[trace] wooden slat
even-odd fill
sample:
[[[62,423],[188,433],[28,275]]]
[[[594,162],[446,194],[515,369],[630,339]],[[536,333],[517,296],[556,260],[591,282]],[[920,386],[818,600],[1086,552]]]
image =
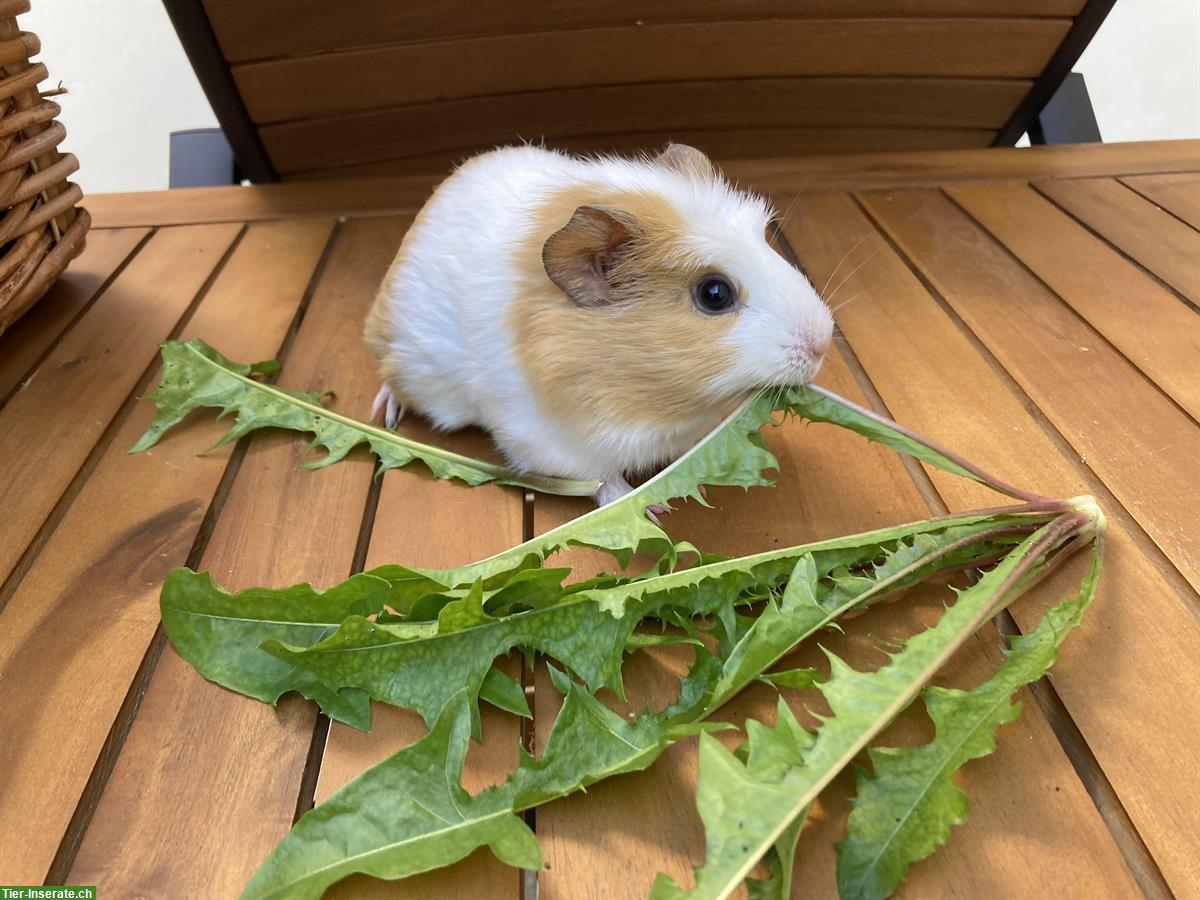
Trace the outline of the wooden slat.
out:
[[[899,153],[880,153],[730,161],[723,166],[732,178],[764,190],[843,188],[924,185],[965,181],[1125,175],[1135,171],[1163,173],[1200,172],[1200,141],[1155,142]],[[97,228],[206,222],[253,221],[325,214],[356,215],[414,210],[422,204],[439,178],[428,175],[379,177],[379,172],[366,171],[361,177],[343,178],[332,184],[315,183],[211,188],[89,195],[88,206]]]
[[[824,153],[847,153],[889,147],[900,149],[961,147],[976,148],[987,146],[994,137],[994,131],[978,129],[843,128],[815,128],[811,129],[744,129],[736,131],[714,130],[695,131],[689,130],[654,131],[615,135],[584,136],[547,141],[546,146],[576,154],[615,153],[625,155],[636,155],[661,149],[670,141],[686,143],[701,149],[713,158],[734,161],[739,158],[769,155]],[[372,170],[390,174],[447,173],[466,158],[490,147],[475,145],[458,149],[389,160],[384,168],[371,164]],[[348,151],[369,159],[384,149],[361,145]],[[312,170],[291,172],[286,165],[280,168],[286,178],[309,177]],[[300,165],[306,165],[302,153],[295,156]]]
[[[1200,174],[1167,174],[1165,175],[1137,175],[1126,177],[1121,179],[1125,184],[1186,222],[1196,229],[1200,229]]]
[[[333,184],[233,186],[90,195],[89,208],[98,227],[123,227],[137,225],[168,225],[198,222],[248,222],[322,215],[360,215],[414,211],[422,205],[442,176],[421,175],[380,178],[345,179]]]
[[[912,870],[904,889],[913,896],[937,896],[948,883],[962,896],[987,896],[1000,883],[1015,897],[1078,890],[1094,896],[1131,897],[1136,893],[1114,844],[1036,705],[1027,699],[1023,721],[1001,735],[996,761],[984,771],[967,769],[964,780],[972,794],[972,819],[955,833],[951,848]],[[709,491],[716,510],[703,510],[690,503],[666,520],[672,534],[713,552],[734,555],[903,522],[929,514],[896,456],[842,430],[793,422],[766,432],[768,444],[781,461],[781,480],[771,489]],[[658,870],[691,884],[689,867],[703,861],[703,837],[694,807],[695,743],[690,740],[674,747],[648,771],[592,786],[587,793],[538,809],[537,830],[551,868],[539,875],[539,898],[551,899],[643,897]],[[847,627],[847,638],[824,632],[819,641],[860,666],[875,667],[881,659],[872,637],[898,638],[935,621],[945,596],[930,592],[919,605],[909,598],[881,607]],[[794,881],[808,896],[835,896],[830,846],[839,836],[846,809],[833,790],[823,797],[801,844]],[[672,699],[682,661],[679,653],[638,654],[627,662],[625,680],[631,710],[648,703],[659,709]],[[978,683],[998,657],[999,636],[989,625],[949,672],[955,683]],[[752,688],[716,717],[740,724],[749,716],[773,720],[774,692]],[[583,504],[537,497],[534,528],[542,530],[583,509]],[[543,672],[539,674],[535,736],[543,744],[558,701]],[[844,362],[830,357],[820,381],[853,398],[859,394]],[[907,717],[889,737],[907,742],[931,736],[921,714]],[[826,665],[814,640],[787,665]],[[607,558],[575,551],[571,555],[582,568],[593,563],[612,570]],[[986,851],[1003,834],[1008,850],[1000,855]],[[795,695],[797,713],[814,698]],[[1040,823],[1035,835],[1028,829],[1031,817]],[[621,866],[621,879],[610,877],[614,865]]]
[[[1123,479],[1158,465],[1152,456],[1146,463],[1127,432],[1142,430],[1165,443],[1196,443],[1185,420],[1161,420],[1162,397],[1143,397],[1145,382],[1114,354],[1073,352],[1086,328],[942,197],[932,192],[862,194],[863,202],[913,262],[1094,470],[1105,478],[1129,511],[1106,504],[1111,523],[1100,595],[1077,634],[1069,639],[1050,677],[1172,888],[1184,896],[1200,875],[1192,848],[1200,836],[1191,798],[1200,790],[1200,775],[1179,771],[1176,748],[1200,741],[1200,703],[1196,702],[1195,662],[1200,649],[1194,594],[1161,561],[1131,520],[1161,501],[1139,489],[1118,491]],[[842,197],[801,199],[789,237],[805,258],[837,258],[867,233],[868,239],[853,255],[876,254],[853,278],[862,295],[837,315],[892,412],[902,421],[940,439],[1002,476],[1058,497],[1090,490],[1086,483],[952,323]],[[931,472],[939,492],[953,509],[978,506],[983,490],[951,476]],[[1195,509],[1189,480],[1175,482],[1178,512]],[[1022,601],[1012,608],[1019,625],[1027,631],[1037,622],[1036,611]],[[1171,741],[1147,740],[1148,731],[1172,735]]]
[[[863,19],[663,25],[532,34],[386,47],[234,66],[234,77],[251,117],[258,123],[336,114],[442,99],[601,85],[732,78],[822,76],[917,76],[1031,78],[1039,73],[1069,28],[1066,19]]]
[[[199,455],[229,427],[209,414],[170,435],[151,451],[134,457],[126,452],[149,425],[156,411],[150,403],[136,405],[0,615],[0,775],[0,857],[8,883],[42,884],[93,768],[112,764],[101,754],[132,681],[159,622],[158,593],[167,571],[184,563],[228,458],[229,448]],[[215,340],[232,358],[255,360],[276,354],[332,226],[331,222],[293,222],[252,225],[182,334]],[[97,306],[121,300],[104,295]]]
[[[1200,318],[1168,291],[1027,186],[1013,184],[950,187],[947,193],[1142,371],[1195,418],[1200,421]]]
[[[0,401],[7,397],[42,355],[46,352],[150,232],[145,228],[94,230],[88,235],[84,250],[42,298],[0,337]]]
[[[227,59],[233,62],[312,53],[385,43],[610,26],[755,19],[882,16],[940,17],[951,16],[1074,16],[1083,6],[1082,0],[748,0],[733,6],[722,0],[661,0],[651,5],[631,1],[596,3],[585,0],[559,0],[553,7],[500,0],[454,0],[437,3],[397,3],[392,0],[358,0],[352,10],[323,0],[204,0],[204,6]]]
[[[93,306],[41,364],[27,385],[0,410],[0,457],[6,461],[6,477],[0,481],[0,507],[6,511],[0,523],[0,579],[6,578],[153,358],[157,344],[169,335],[238,233],[238,225],[184,226],[156,234],[107,291],[103,303]],[[38,445],[30,446],[34,434]]]
[[[922,192],[867,195],[863,199],[905,249],[910,249],[923,271],[1006,368],[1193,586],[1200,587],[1200,553],[1194,529],[1195,510],[1200,502],[1200,484],[1192,477],[1197,426],[1098,335],[946,199]],[[929,244],[928,221],[936,222],[939,248]],[[959,264],[950,266],[948,246],[964,251]],[[1200,319],[1183,328],[1198,329]],[[1131,316],[1131,326],[1143,319]]]
[[[291,824],[316,718],[315,706],[292,695],[273,708],[208,683],[168,646],[164,651],[69,876],[69,883],[105,884],[110,894],[234,897]],[[199,564],[230,589],[307,581],[322,587],[344,579],[351,570],[373,468],[370,457],[360,451],[338,465],[315,471],[298,468],[307,455],[307,443],[287,433],[254,436]],[[349,223],[339,232],[279,381],[290,388],[337,387],[339,408],[356,412],[368,406],[375,389],[360,324],[406,223],[394,219]]]
[[[692,131],[832,127],[887,128],[966,128],[998,130],[1033,84],[1028,80],[880,79],[839,78],[835,79],[759,79],[606,86],[496,96],[390,108],[334,118],[307,119],[264,126],[260,133],[275,165],[282,170],[310,169],[368,159],[384,159],[468,147],[487,147],[518,141],[676,129]]]
[[[488,485],[473,488],[434,479],[417,468],[385,475],[366,562],[367,568],[392,562],[425,567],[450,567],[480,559],[522,542],[524,503],[519,490]],[[451,898],[476,897],[519,898],[522,873],[497,861],[490,851],[484,848],[456,865],[397,883],[381,882],[361,876],[347,879],[328,894],[332,898]],[[371,732],[365,734],[335,722],[331,724],[317,789],[318,803],[366,769],[422,737],[427,731],[416,712],[375,704]],[[482,743],[472,742],[462,786],[472,794],[503,780],[517,765],[521,734],[520,721],[485,704],[481,705]],[[488,438],[480,432],[436,433],[410,417],[403,427],[406,434],[471,455],[499,459]],[[509,675],[520,679],[521,660],[512,656],[505,667]]]
[[[1175,217],[1113,179],[1081,179],[1045,183],[1035,182],[1034,186],[1089,227],[1195,303],[1200,303],[1200,232]]]
[[[1042,146],[1026,148],[991,148],[983,150],[898,153],[864,153],[851,158],[835,156],[753,160],[727,167],[732,175],[763,190],[855,189],[941,185],[972,181],[992,181],[1127,175],[1142,172],[1171,173],[1200,173],[1200,139],[1133,143]]]

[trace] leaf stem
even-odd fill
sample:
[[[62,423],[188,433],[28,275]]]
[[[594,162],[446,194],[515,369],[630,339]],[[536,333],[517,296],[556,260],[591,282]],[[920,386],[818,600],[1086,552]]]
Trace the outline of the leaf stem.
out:
[[[805,388],[838,404],[843,405],[860,415],[888,428],[895,430],[909,439],[945,457],[973,475],[985,484],[1004,494],[1033,503],[1054,503],[1052,499],[1036,493],[1023,490],[1005,482],[972,463],[961,455],[920,434],[816,384],[809,384]]]

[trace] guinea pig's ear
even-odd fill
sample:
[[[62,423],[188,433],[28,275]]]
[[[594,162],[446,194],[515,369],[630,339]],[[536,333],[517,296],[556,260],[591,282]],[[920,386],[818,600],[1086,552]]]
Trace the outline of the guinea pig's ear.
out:
[[[583,307],[598,307],[613,302],[615,295],[609,274],[618,256],[633,238],[630,228],[607,211],[593,206],[581,206],[576,209],[568,223],[549,237],[541,248],[543,265],[548,276],[576,304]]]
[[[713,180],[718,176],[717,169],[708,157],[701,151],[691,146],[678,143],[669,143],[665,149],[655,158],[654,164],[673,169],[689,177],[699,180]]]

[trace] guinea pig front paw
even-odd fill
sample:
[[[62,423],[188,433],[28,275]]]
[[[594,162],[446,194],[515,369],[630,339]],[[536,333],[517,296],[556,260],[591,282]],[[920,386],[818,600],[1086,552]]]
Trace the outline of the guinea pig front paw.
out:
[[[404,408],[397,400],[395,396],[388,386],[384,385],[380,389],[373,402],[371,413],[371,421],[375,421],[383,411],[383,420],[386,427],[392,430],[401,420],[405,412]]]

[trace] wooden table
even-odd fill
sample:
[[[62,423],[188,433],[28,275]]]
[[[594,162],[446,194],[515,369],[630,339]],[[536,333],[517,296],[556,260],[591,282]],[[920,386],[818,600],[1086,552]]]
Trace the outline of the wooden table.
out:
[[[584,510],[587,504],[435,481],[416,471],[391,472],[377,483],[365,455],[318,472],[298,470],[305,442],[290,434],[267,434],[203,455],[224,427],[199,413],[146,455],[126,454],[154,413],[140,398],[155,381],[159,341],[202,336],[235,360],[282,359],[284,386],[336,388],[338,409],[365,416],[377,384],[359,327],[380,278],[430,181],[404,178],[90,197],[96,227],[67,276],[0,344],[0,883],[98,883],[101,897],[233,897],[301,811],[422,732],[415,715],[379,707],[370,735],[332,726],[294,697],[272,708],[208,684],[167,646],[158,621],[158,586],[175,565],[209,569],[228,588],[308,580],[322,586],[384,561],[443,567],[486,556]],[[1096,494],[1112,522],[1101,596],[1046,682],[1025,693],[1022,719],[1001,731],[997,753],[964,770],[974,813],[945,849],[913,868],[902,892],[909,897],[1200,897],[1200,477],[1200,142],[1167,143],[739,162],[735,175],[778,196],[786,242],[817,286],[828,285],[844,338],[818,380],[939,439],[1012,482],[1053,495]],[[792,423],[768,434],[784,475],[775,489],[713,492],[714,511],[685,508],[667,521],[672,534],[731,555],[995,503],[979,486],[912,466],[844,432]],[[551,868],[537,876],[540,898],[643,896],[658,869],[685,879],[704,849],[693,801],[695,743],[683,742],[645,773],[621,778],[537,811],[536,827]],[[482,852],[444,872],[390,886],[350,880],[336,896],[514,897],[522,892],[522,876]],[[556,699],[540,673],[526,672],[537,710],[531,730],[493,715],[469,760],[469,790],[501,777],[515,762],[519,739],[543,741]],[[797,893],[832,897],[833,850],[846,810],[844,776],[815,813],[801,845]],[[898,637],[935,616],[941,596],[917,592],[822,640],[863,664],[873,659],[869,636]],[[999,659],[1001,632],[987,627],[938,680],[955,685],[977,683]],[[1083,571],[1079,559],[997,622],[1027,630]],[[661,696],[679,657],[637,654],[625,679],[636,702]],[[928,722],[909,711],[884,742],[928,738]],[[766,713],[772,697],[766,687],[737,701],[732,720]],[[487,449],[479,434],[445,439],[476,453]],[[603,561],[573,553],[583,572]]]

